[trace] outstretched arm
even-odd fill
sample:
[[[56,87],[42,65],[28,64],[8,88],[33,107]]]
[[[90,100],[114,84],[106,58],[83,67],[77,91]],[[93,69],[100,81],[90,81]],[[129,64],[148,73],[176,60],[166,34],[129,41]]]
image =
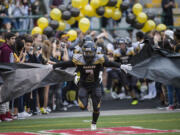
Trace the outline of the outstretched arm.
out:
[[[121,64],[116,62],[111,61],[110,62],[106,56],[105,55],[104,60],[105,58],[104,67],[114,67],[118,68],[122,65]]]
[[[105,61],[104,63],[104,67],[114,67],[118,68],[122,65],[116,62],[109,61]]]
[[[63,62],[60,62],[56,64],[53,65],[53,69],[60,67],[62,68],[75,67],[75,64],[71,61],[67,61]]]
[[[132,70],[132,66],[130,64],[124,65],[126,64],[122,64],[115,62],[110,61],[106,58],[105,57],[104,67],[114,67],[119,68],[123,70],[127,73],[127,70],[130,70],[128,71]]]

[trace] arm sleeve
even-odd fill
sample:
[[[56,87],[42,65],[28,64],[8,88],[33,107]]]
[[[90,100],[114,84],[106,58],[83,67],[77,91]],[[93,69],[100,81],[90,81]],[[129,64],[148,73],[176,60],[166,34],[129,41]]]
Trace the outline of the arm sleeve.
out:
[[[113,67],[120,68],[121,64],[116,62],[109,61],[108,58],[105,57],[104,67]]]
[[[75,67],[75,64],[71,61],[67,61],[63,62],[60,62],[56,64],[53,65],[53,67],[54,69],[59,67],[64,68],[71,67]]]
[[[9,63],[10,61],[10,55],[11,51],[10,53],[9,50],[5,48],[3,48],[2,51],[2,56],[1,60],[3,60],[1,62]]]

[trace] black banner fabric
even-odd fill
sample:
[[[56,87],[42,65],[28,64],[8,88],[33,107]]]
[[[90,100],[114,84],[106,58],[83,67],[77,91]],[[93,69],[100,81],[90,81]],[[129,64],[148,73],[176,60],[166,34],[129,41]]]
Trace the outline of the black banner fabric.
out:
[[[156,81],[156,82],[160,82],[163,84],[167,85],[171,84],[176,87],[180,88],[180,57],[178,58],[170,58],[166,57],[156,54],[151,57],[145,60],[134,66],[132,71],[130,72],[129,73],[134,76],[144,79],[144,78]]]
[[[129,73],[134,76],[139,77],[137,78],[148,79],[153,80],[157,82],[161,82],[163,84],[168,85],[170,84],[176,87],[180,88],[180,53],[171,52],[165,49],[158,48],[154,48],[149,44],[145,44],[145,45],[139,54],[138,54],[131,59],[131,63],[133,66],[133,70],[130,72]]]
[[[66,70],[54,70],[49,66],[42,65],[38,64],[0,64],[0,77],[2,84],[0,84],[0,103],[11,100],[11,99],[16,98],[23,95],[24,94],[40,87],[41,87],[58,83],[62,81],[69,81],[73,80],[73,75],[74,69],[72,68],[70,68]]]

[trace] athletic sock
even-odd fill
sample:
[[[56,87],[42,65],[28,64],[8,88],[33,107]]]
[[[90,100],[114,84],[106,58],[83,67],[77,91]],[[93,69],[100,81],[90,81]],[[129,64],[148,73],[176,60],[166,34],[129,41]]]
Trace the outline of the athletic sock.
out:
[[[100,112],[93,112],[93,117],[92,124],[96,124],[97,121],[99,117]]]

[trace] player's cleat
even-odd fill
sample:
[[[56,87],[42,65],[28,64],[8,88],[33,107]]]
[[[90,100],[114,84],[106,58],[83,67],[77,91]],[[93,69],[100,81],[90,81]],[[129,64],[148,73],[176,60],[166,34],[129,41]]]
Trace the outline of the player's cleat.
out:
[[[47,109],[45,109],[42,107],[41,109],[40,107],[41,114],[47,114],[49,113],[45,110]]]
[[[96,129],[96,124],[91,124],[91,131],[95,131],[97,128]]]
[[[45,108],[46,112],[51,113],[52,111],[50,107],[46,107],[48,108]]]
[[[89,112],[93,112],[93,106],[92,99],[90,98],[88,98],[88,104],[87,108]]]
[[[138,100],[133,100],[131,104],[132,105],[137,105],[138,104]]]
[[[111,97],[114,99],[118,99],[119,98],[116,92],[111,92]]]
[[[126,97],[125,93],[122,93],[118,94],[119,99],[125,99]]]

